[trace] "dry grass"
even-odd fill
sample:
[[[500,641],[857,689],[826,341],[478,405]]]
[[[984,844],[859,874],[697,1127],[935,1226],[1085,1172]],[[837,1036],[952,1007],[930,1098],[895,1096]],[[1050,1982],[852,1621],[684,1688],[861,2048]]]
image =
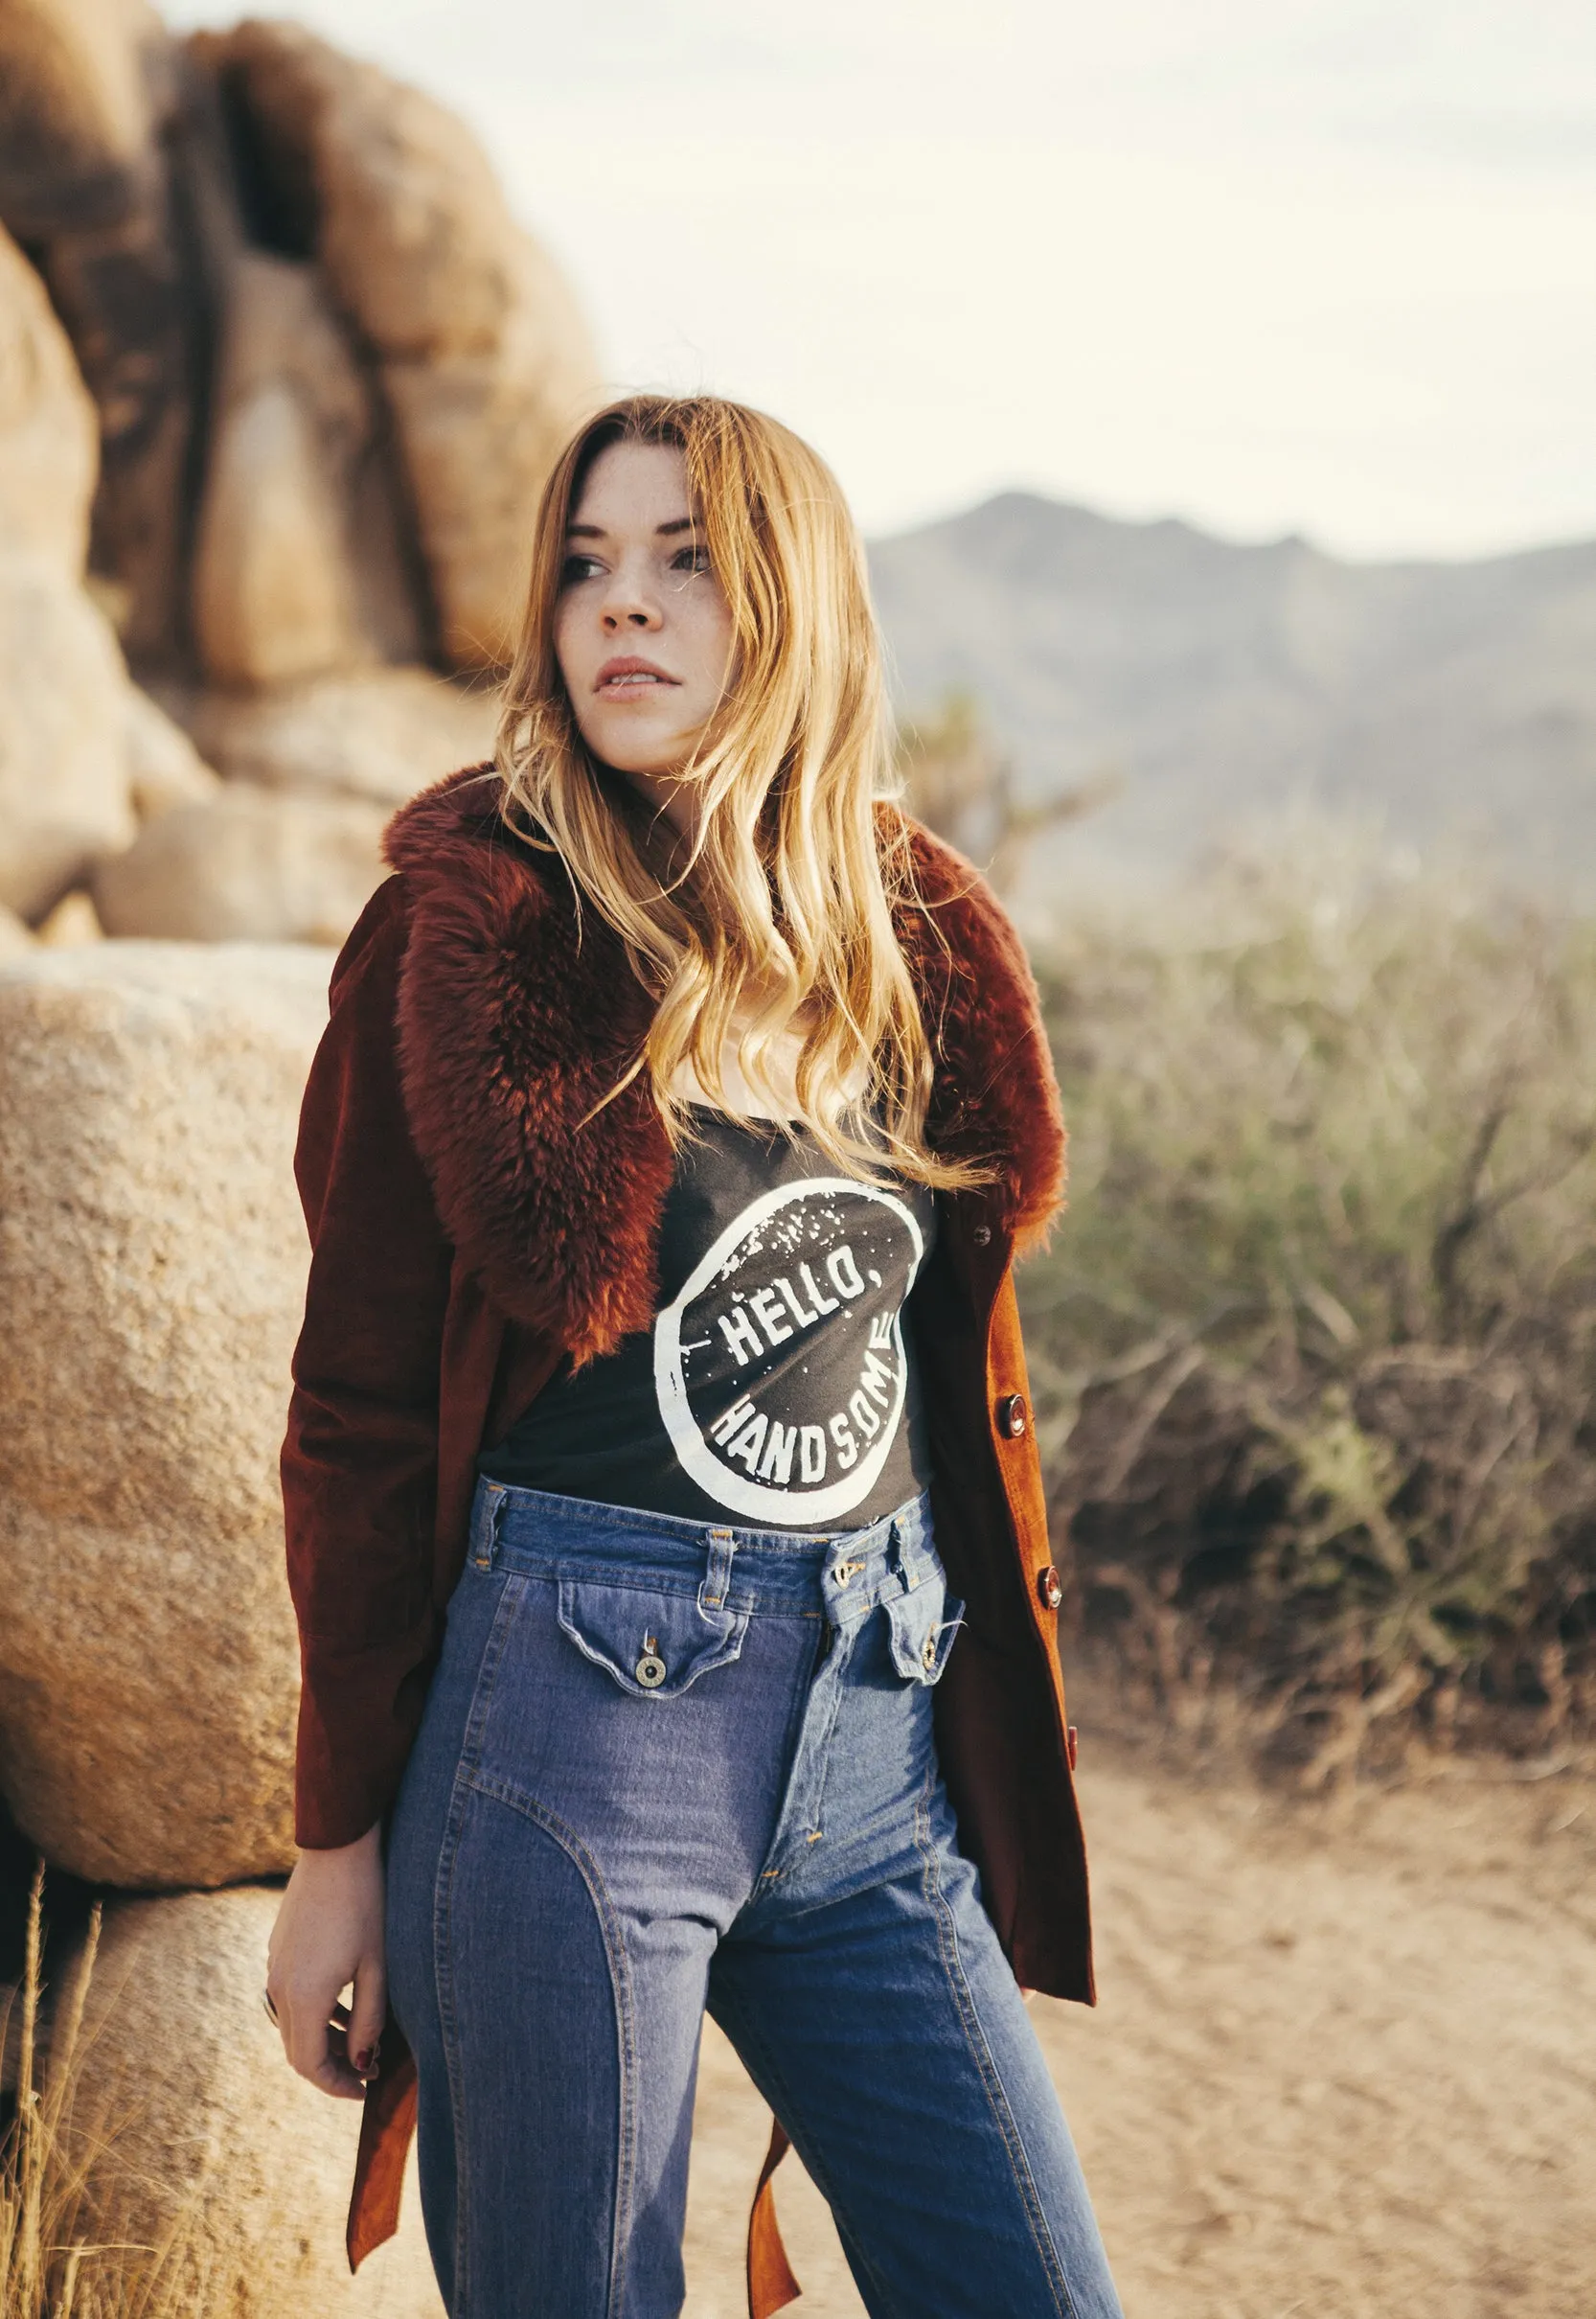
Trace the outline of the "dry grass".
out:
[[[1135,1697],[1192,1726],[1216,1713],[1314,1785],[1398,1752],[1416,1736],[1444,1749],[1469,1735],[1552,1757],[1590,1733],[1596,1699],[1596,927],[1555,920],[1457,875],[1403,876],[1322,831],[1291,857],[1225,862],[1149,925],[1076,922],[1044,968],[1045,998],[1073,1133],[1071,1219],[1023,1284],[1058,1530],[1075,1564],[1077,1619],[1109,1648]]]
[[[206,2297],[183,2215],[156,2246],[99,2235],[95,2174],[116,2143],[92,2082],[92,2047],[81,2034],[101,1927],[101,1910],[96,1903],[64,1989],[46,2009],[43,1862],[35,1870],[29,1900],[23,1977],[12,2000],[15,2022],[0,2012],[0,2049],[10,2061],[14,2049],[14,2112],[0,2147],[0,2319],[192,2319],[221,2308]]]

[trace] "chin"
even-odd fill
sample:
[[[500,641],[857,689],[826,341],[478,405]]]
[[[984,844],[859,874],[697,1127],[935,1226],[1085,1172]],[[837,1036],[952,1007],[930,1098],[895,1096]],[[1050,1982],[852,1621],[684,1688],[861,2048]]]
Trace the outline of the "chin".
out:
[[[674,735],[654,740],[636,732],[604,733],[596,731],[582,735],[601,761],[619,772],[661,779],[671,779],[690,758],[693,744]]]

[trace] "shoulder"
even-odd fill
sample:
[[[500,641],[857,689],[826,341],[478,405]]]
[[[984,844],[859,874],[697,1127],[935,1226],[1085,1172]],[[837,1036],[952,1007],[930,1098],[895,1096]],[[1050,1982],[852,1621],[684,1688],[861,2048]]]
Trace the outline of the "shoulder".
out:
[[[946,1154],[994,1164],[996,1209],[1023,1251],[1041,1243],[1061,1203],[1066,1137],[1036,980],[1018,933],[986,879],[955,850],[897,808],[882,808],[883,859],[899,939],[914,983],[936,1065],[926,1128],[933,1143]]]
[[[331,974],[330,999],[334,1011],[359,989],[385,973],[396,977],[409,938],[409,897],[402,875],[393,873],[375,890],[339,952]]]
[[[536,910],[563,874],[552,850],[530,842],[511,827],[502,815],[503,782],[493,763],[464,768],[419,793],[393,817],[384,833],[384,852],[392,867],[405,882],[413,913],[419,917],[437,907],[479,907],[490,925],[501,912]]]

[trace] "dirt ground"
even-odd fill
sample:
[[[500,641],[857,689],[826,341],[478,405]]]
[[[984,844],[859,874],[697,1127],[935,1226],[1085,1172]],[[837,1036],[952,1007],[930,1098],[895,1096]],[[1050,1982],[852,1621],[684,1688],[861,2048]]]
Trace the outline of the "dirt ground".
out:
[[[1263,1792],[1240,1776],[1191,1778],[1171,1761],[1091,1738],[1089,1726],[1080,1771],[1093,1865],[1101,1996],[1095,2012],[1038,1999],[1035,2018],[1080,2147],[1129,2319],[1589,2319],[1596,2313],[1596,1781],[1545,1767],[1454,1763],[1446,1776],[1305,1806]],[[711,2029],[704,2049],[688,2241],[690,2319],[741,2319],[741,2232],[769,2122],[723,2040]],[[862,2311],[821,2200],[790,2158],[779,2176],[784,2231],[805,2293],[794,2313],[846,2319]]]

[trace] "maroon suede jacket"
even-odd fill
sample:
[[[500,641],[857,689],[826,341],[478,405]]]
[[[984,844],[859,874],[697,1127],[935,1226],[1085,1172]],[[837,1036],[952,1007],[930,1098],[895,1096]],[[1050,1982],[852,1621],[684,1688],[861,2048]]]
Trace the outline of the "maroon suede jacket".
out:
[[[313,1251],[283,1467],[289,1575],[302,1639],[303,1688],[297,1767],[298,1840],[311,1848],[353,1841],[391,1805],[415,1734],[464,1549],[478,1452],[523,1412],[565,1353],[586,1359],[653,1320],[657,1232],[673,1157],[643,1078],[595,1112],[639,1050],[650,1005],[617,940],[590,907],[579,914],[559,860],[513,838],[497,814],[498,777],[481,767],[454,775],[403,809],[387,834],[393,876],[369,904],[333,970],[331,1018],[306,1092],[296,1167]],[[964,1848],[979,1868],[985,1903],[1020,1982],[1066,1998],[1093,2000],[1086,1878],[1057,1644],[1057,1595],[1011,1270],[1015,1251],[1041,1236],[1060,1205],[1064,1137],[1035,987],[1015,934],[990,890],[960,857],[910,823],[916,900],[900,907],[898,930],[936,1054],[927,1139],[936,1152],[988,1162],[991,1182],[940,1200],[939,1242],[915,1293],[936,1540],[968,1616],[935,1696],[940,1753]],[[353,2261],[392,2230],[414,2108],[413,2070],[392,2023],[368,2105],[349,2239]]]

